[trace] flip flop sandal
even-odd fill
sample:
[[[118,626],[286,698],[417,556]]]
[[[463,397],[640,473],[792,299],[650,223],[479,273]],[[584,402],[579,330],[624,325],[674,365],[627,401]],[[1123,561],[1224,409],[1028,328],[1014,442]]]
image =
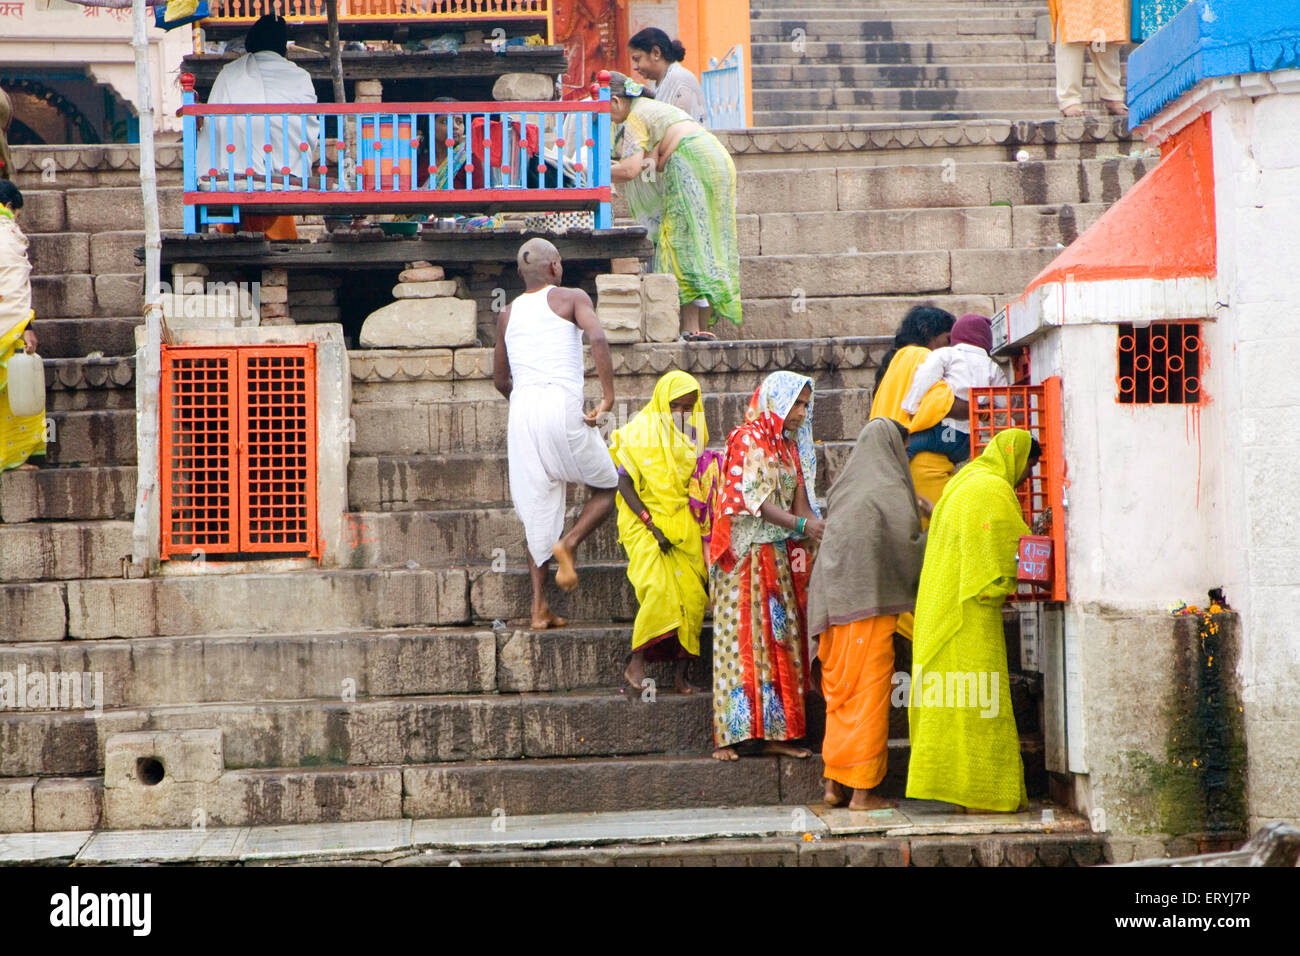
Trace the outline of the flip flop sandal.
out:
[[[716,341],[717,337],[714,333],[706,331],[701,331],[690,333],[682,333],[681,340],[685,342],[709,342]]]

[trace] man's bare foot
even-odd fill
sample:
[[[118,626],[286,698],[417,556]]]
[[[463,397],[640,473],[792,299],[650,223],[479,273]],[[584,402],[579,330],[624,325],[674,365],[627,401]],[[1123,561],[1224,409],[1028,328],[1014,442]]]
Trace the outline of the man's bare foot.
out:
[[[835,781],[827,778],[824,793],[824,803],[829,807],[839,807],[843,805],[846,799],[841,785]]]
[[[796,746],[783,741],[764,741],[762,753],[787,756],[799,759],[806,759],[812,755],[812,751],[806,748]]]
[[[855,790],[848,807],[851,811],[868,811],[893,808],[895,804],[891,801],[873,794],[870,790]]]
[[[639,652],[634,652],[624,672],[624,676],[631,686],[638,692],[642,690],[642,683],[647,677],[643,657]]]
[[[541,630],[563,628],[568,624],[567,619],[555,615],[548,607],[544,607],[540,612],[533,612],[531,619],[531,627],[535,630]]]
[[[557,564],[556,583],[563,591],[574,591],[578,586],[578,577],[571,550],[562,542],[557,542],[553,549],[553,555]]]
[[[22,470],[26,471],[33,470],[39,470],[39,466],[29,462],[20,465],[14,470]]]
[[[731,761],[739,759],[739,754],[731,747],[721,747],[714,750],[711,756],[715,759],[725,761]]]

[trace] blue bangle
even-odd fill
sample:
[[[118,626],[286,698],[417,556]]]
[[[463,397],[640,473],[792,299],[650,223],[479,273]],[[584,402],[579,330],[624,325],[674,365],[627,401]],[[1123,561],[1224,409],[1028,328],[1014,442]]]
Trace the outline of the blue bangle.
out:
[[[796,524],[796,537],[804,537],[807,519],[803,517],[798,517]]]

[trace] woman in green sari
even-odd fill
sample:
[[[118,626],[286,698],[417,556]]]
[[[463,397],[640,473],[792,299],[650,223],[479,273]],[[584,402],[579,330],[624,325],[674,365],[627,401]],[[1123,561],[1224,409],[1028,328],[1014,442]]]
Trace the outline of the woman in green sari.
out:
[[[740,262],[736,220],[736,171],[731,157],[717,139],[677,107],[656,101],[651,93],[621,73],[611,73],[611,118],[620,125],[621,148],[611,171],[615,184],[625,184],[632,215],[647,228],[656,245],[655,272],[672,273],[678,280],[684,336],[689,340],[714,339],[714,334],[700,331],[703,324],[712,325],[717,314],[738,325],[742,321],[739,282]]]
[[[1001,614],[1003,602],[1016,590],[1019,536],[1030,533],[1014,489],[1028,477],[1042,451],[1027,430],[1013,428],[999,432],[980,456],[963,467],[946,485],[931,518],[916,605],[911,696],[909,715],[911,746],[906,795],[911,798],[939,800],[979,810],[1015,811],[1027,802],[1017,727],[1011,703],[1006,646]]]

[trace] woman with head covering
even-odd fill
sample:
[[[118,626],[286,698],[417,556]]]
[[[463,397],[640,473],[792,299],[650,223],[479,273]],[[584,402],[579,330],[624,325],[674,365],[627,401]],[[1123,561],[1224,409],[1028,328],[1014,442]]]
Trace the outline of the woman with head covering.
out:
[[[687,52],[680,40],[673,40],[661,29],[648,27],[635,34],[628,43],[633,70],[654,84],[654,96],[657,101],[675,106],[682,110],[696,122],[702,125],[706,123],[707,107],[703,89],[698,79],[681,64]]]
[[[1028,477],[1042,451],[1027,430],[1011,428],[999,432],[979,457],[966,465],[951,479],[933,512],[917,599],[909,721],[911,744],[907,790],[908,798],[934,799],[982,810],[1014,811],[1026,803],[1026,795],[1017,728],[1011,703],[1006,647],[1000,612],[1007,596],[1016,590],[1018,539],[1029,531],[1014,489]]]
[[[0,179],[0,471],[21,467],[34,467],[27,463],[31,456],[45,454],[45,415],[40,412],[21,416],[13,414],[10,406],[8,386],[8,364],[19,348],[33,354],[37,346],[36,334],[30,327],[33,314],[31,307],[30,262],[28,256],[28,241],[17,222],[17,214],[24,204],[22,194],[12,181]]]
[[[716,338],[713,333],[700,331],[702,322],[712,325],[718,314],[738,325],[742,320],[739,280],[740,262],[736,217],[736,174],[733,160],[720,142],[680,108],[660,102],[639,84],[618,72],[611,74],[610,117],[620,126],[621,148],[610,173],[615,184],[625,184],[632,215],[647,228],[656,246],[654,272],[672,273],[678,280],[684,338],[691,341]]]
[[[698,690],[686,681],[688,663],[699,656],[699,641],[708,595],[701,526],[691,505],[692,482],[696,479],[700,455],[709,438],[698,381],[686,372],[673,370],[659,379],[649,404],[611,438],[611,453],[619,473],[618,521],[619,538],[628,556],[628,576],[636,592],[639,607],[632,634],[633,653],[624,676],[639,691],[646,676],[646,662],[676,661],[675,686],[683,694]]]
[[[913,609],[926,544],[905,448],[906,428],[885,417],[871,419],[861,431],[850,457],[829,491],[825,531],[809,583],[808,634],[820,637],[818,653],[827,715],[823,751],[826,803],[835,807],[845,802],[844,787],[851,790],[850,810],[868,810],[886,807],[889,802],[871,793],[886,775],[889,718],[894,668],[893,638],[898,615]]]
[[[812,561],[808,540],[820,541],[825,526],[814,503],[816,461],[812,435],[813,380],[787,370],[770,374],[753,395],[745,421],[728,436],[723,472],[723,485],[715,510],[709,555],[713,573],[714,680],[713,684],[715,759],[737,759],[736,745],[749,740],[764,741],[761,752],[807,758],[809,750],[786,743],[806,735],[804,699],[809,673],[806,619],[807,583]]]

